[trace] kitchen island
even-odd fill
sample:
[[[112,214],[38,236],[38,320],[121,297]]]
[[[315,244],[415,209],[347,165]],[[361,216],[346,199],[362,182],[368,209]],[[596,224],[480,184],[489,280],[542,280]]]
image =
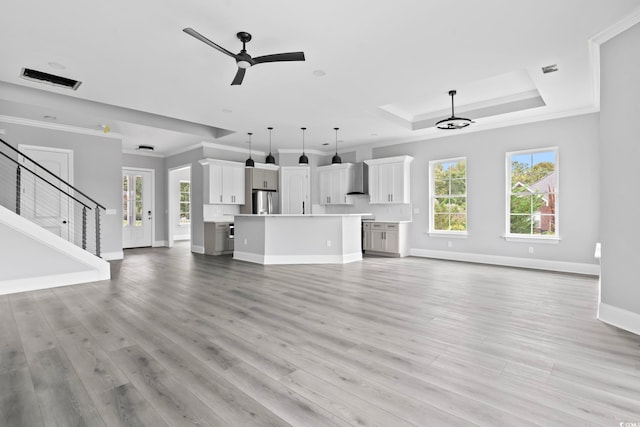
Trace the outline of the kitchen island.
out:
[[[296,264],[347,263],[362,260],[361,217],[368,214],[335,214],[281,215],[235,215],[235,240],[234,259],[262,264]]]

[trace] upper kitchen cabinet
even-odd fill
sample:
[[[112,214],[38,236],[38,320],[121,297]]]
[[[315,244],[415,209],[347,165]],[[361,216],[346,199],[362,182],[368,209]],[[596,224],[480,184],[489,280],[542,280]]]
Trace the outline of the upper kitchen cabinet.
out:
[[[351,192],[353,188],[354,176],[353,164],[347,163],[343,164],[323,166],[317,168],[318,174],[320,205],[352,204],[351,199],[347,198],[347,193]]]
[[[204,166],[204,204],[222,204],[241,205],[245,204],[245,166],[243,163],[212,159],[203,159],[199,161]]]
[[[368,166],[370,203],[379,204],[407,204],[411,202],[410,197],[410,164],[414,158],[410,156],[399,156],[395,157],[367,160],[365,162]]]
[[[268,167],[267,165],[261,166],[256,165],[254,168],[247,168],[247,180],[251,185],[253,190],[257,190],[278,191],[278,167],[276,166]]]

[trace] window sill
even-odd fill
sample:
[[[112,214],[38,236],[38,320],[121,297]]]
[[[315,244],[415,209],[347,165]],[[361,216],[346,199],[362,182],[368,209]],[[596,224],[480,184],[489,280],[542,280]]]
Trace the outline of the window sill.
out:
[[[503,238],[508,242],[530,243],[553,244],[559,244],[561,238],[557,237],[542,237],[526,236],[508,235],[504,235]]]
[[[469,236],[467,232],[447,232],[439,231],[435,232],[433,231],[429,231],[431,232],[426,232],[430,237],[443,238],[454,238],[465,239]]]

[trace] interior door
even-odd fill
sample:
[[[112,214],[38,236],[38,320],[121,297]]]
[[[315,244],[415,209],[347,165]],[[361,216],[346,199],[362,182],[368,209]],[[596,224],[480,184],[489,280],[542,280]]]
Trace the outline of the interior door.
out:
[[[146,247],[152,246],[152,227],[153,209],[152,205],[153,177],[151,171],[131,169],[123,169],[122,180],[123,208],[122,206],[123,220],[123,248]]]
[[[281,186],[281,190],[282,214],[302,214],[304,205],[304,214],[311,214],[310,197],[309,167],[282,167],[280,171],[280,176],[282,181]]]
[[[55,234],[67,240],[72,240],[73,236],[70,225],[73,221],[73,211],[70,198],[28,172],[22,172],[21,177],[21,215]],[[68,150],[52,149],[45,147],[24,146],[20,145],[18,149],[48,170],[65,181],[70,183],[71,177],[71,163],[72,152]],[[31,162],[22,157],[21,162],[27,168],[35,172],[55,185],[59,187],[59,182],[35,166]],[[63,190],[73,194],[68,188],[62,186]]]

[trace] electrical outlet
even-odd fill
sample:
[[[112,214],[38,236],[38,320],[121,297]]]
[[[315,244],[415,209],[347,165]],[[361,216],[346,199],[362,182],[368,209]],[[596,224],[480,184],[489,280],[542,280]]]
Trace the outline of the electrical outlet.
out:
[[[417,213],[418,215],[420,211],[418,207],[414,207],[413,210],[413,214],[417,215]]]
[[[528,250],[529,254],[533,254],[534,252],[534,247],[529,247]]]
[[[450,249],[453,245],[453,242],[452,241],[448,241],[447,244],[447,245]]]
[[[327,240],[326,242],[326,246],[329,247],[331,247],[332,243],[331,240]]]
[[[246,238],[244,238],[244,243],[243,241],[244,245],[246,245],[248,244],[248,239]]]

